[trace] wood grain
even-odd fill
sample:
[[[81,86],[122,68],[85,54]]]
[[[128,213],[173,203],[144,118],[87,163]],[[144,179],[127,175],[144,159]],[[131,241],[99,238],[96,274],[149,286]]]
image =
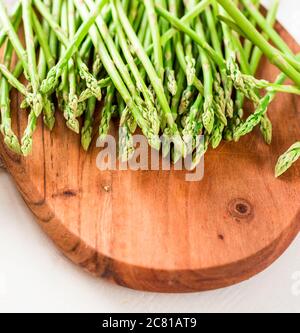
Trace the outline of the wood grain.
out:
[[[299,163],[280,179],[274,179],[274,166],[279,155],[300,137],[300,101],[298,97],[279,94],[269,110],[274,125],[274,141],[270,147],[265,145],[258,130],[237,144],[225,143],[218,150],[209,152],[205,159],[205,176],[203,181],[194,183],[184,181],[185,172],[173,171],[99,171],[96,167],[96,159],[99,151],[94,142],[90,153],[85,153],[80,147],[79,137],[66,130],[62,116],[57,111],[57,125],[52,133],[46,130],[41,121],[34,138],[34,154],[27,159],[21,158],[9,152],[1,142],[0,152],[25,201],[43,229],[68,258],[95,276],[104,277],[120,285],[141,290],[165,292],[187,292],[207,290],[228,286],[249,278],[267,267],[284,252],[299,231],[300,225],[299,192],[300,188],[300,168]],[[21,97],[13,91],[11,100],[16,133],[21,134],[26,124],[26,112],[19,109]],[[273,81],[278,71],[264,60],[260,70],[260,76]],[[294,51],[300,50],[295,42],[281,26],[277,25],[278,30]]]

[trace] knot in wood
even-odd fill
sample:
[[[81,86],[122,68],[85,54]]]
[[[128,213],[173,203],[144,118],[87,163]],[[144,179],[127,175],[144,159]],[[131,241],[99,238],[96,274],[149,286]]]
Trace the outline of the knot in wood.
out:
[[[244,199],[240,198],[236,198],[238,199],[234,199],[229,203],[228,207],[229,213],[237,222],[240,222],[241,220],[245,221],[249,221],[253,218],[254,214],[254,210],[252,204],[248,201]]]

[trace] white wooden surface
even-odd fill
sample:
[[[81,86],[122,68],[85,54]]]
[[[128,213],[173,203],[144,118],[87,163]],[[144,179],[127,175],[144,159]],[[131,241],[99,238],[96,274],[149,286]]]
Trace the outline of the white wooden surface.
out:
[[[264,272],[250,280],[239,285],[217,291],[194,294],[174,295],[166,295],[150,293],[142,293],[111,285],[105,281],[93,278],[88,275],[72,264],[61,255],[38,227],[14,186],[13,182],[6,173],[0,170],[0,312],[176,312],[300,312],[300,236],[290,248],[274,265]],[[280,11],[280,19],[300,43],[300,0],[282,0]]]

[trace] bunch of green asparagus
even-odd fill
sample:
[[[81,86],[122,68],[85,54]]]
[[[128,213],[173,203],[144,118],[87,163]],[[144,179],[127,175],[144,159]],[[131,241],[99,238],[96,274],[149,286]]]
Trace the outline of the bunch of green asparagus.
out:
[[[80,135],[83,148],[88,151],[95,126],[99,126],[99,135],[102,140],[107,136],[113,118],[119,119],[122,136],[119,147],[121,159],[126,160],[131,158],[135,150],[133,135],[138,127],[147,139],[151,147],[162,150],[164,156],[170,153],[174,162],[190,153],[195,166],[209,147],[216,149],[223,140],[237,141],[258,126],[265,141],[269,145],[272,140],[272,124],[268,116],[267,111],[277,92],[300,94],[300,58],[294,54],[274,29],[279,0],[274,0],[266,15],[261,14],[259,0],[48,0],[20,0],[10,16],[0,0],[0,47],[4,49],[2,62],[0,66],[1,130],[5,143],[12,151],[25,156],[31,153],[38,117],[42,116],[46,126],[51,130],[55,124],[55,109],[61,110],[65,119],[67,127]],[[10,108],[10,88],[17,89],[24,97],[21,108],[28,110],[28,124],[20,141],[13,131]],[[282,72],[274,83],[256,79],[255,76],[263,54]],[[298,142],[279,158],[275,173],[280,177],[300,156],[300,143]],[[253,103],[255,111],[249,116],[244,111],[244,104],[247,99]],[[287,77],[293,81],[295,85],[283,85]],[[18,59],[16,65],[12,66],[12,58],[15,53]],[[24,74],[27,84],[23,84],[20,78]],[[104,99],[103,108],[98,102]],[[100,124],[96,121],[99,112]],[[162,134],[166,140],[159,140]],[[205,140],[198,140],[201,135]],[[22,24],[23,32],[19,33]]]

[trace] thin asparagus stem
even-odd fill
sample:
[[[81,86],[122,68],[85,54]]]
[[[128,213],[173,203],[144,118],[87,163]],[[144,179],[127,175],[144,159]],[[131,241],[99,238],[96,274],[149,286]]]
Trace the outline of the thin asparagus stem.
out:
[[[9,87],[9,83],[5,77],[6,76],[1,76],[1,95],[0,100],[1,106],[0,104],[1,112],[1,124],[0,129],[3,136],[5,144],[7,145],[9,149],[18,154],[22,153],[18,138],[14,133],[12,129],[12,124],[10,108]],[[13,50],[11,43],[8,40],[4,54],[4,64],[8,67],[10,66]]]
[[[153,0],[144,0],[144,4],[145,6],[148,19],[154,47],[153,49],[154,51],[154,66],[156,69],[158,76],[162,81],[164,76],[163,56],[161,42],[160,38],[161,39],[160,35],[158,22],[154,6]]]
[[[28,73],[28,69],[27,54],[22,45],[15,30],[13,25],[10,20],[8,16],[5,8],[2,1],[0,1],[0,14],[4,33],[7,34],[12,44],[14,49],[17,53],[18,57],[22,63],[24,69],[26,73]]]
[[[267,21],[259,11],[258,9],[254,7],[250,0],[242,0],[243,5],[248,9],[251,16],[257,23],[278,48],[280,50],[283,52],[283,56],[291,65],[295,67],[296,70],[300,71],[300,65],[299,61],[296,60],[293,53],[289,47],[286,43]]]
[[[69,129],[78,134],[80,130],[79,127],[79,122],[76,118],[75,112],[77,112],[78,102],[76,98],[76,84],[74,85],[74,81],[70,83],[70,79],[75,81],[74,64],[69,58],[67,65],[63,68],[62,77],[60,88],[62,94],[61,99],[61,107],[63,110],[64,117],[66,120],[66,124]],[[65,34],[68,35],[69,31],[69,24],[68,5],[68,1],[63,1],[61,9],[61,26]],[[63,57],[66,48],[62,44],[60,50],[61,56],[59,57]],[[70,66],[73,73],[69,74]],[[73,86],[71,89],[71,84]]]
[[[184,70],[180,67],[179,70],[177,77],[177,79],[178,87],[175,95],[172,99],[171,108],[171,110],[174,120],[176,120],[178,116],[178,110],[181,98],[184,88],[184,83],[186,78]]]
[[[298,85],[300,85],[300,73],[292,66],[285,59],[279,51],[266,41],[266,40],[253,26],[233,2],[229,0],[216,0],[228,13],[232,18],[240,27],[247,36],[252,42],[254,44],[260,48],[262,52],[266,55],[268,59],[292,80]]]
[[[211,4],[212,0],[202,0],[201,2],[196,5],[193,9],[183,16],[180,20],[181,23],[186,24],[190,23],[191,22],[198,16]],[[176,35],[178,31],[174,28],[170,28],[161,38],[161,45],[164,47],[169,40]],[[149,55],[153,50],[153,44],[146,49],[146,53]]]
[[[269,25],[273,27],[276,21],[277,11],[278,13],[279,1],[281,0],[273,0],[272,4],[269,9],[267,15],[266,20]],[[251,73],[255,74],[259,65],[261,58],[263,54],[259,48],[255,47],[252,54],[250,62]],[[263,34],[266,39],[268,39],[267,35],[265,33]]]
[[[213,104],[213,78],[211,66],[209,58],[204,50],[200,48],[199,51],[201,59],[203,73],[204,81],[204,101],[202,118],[203,124],[209,135],[213,130],[215,119]],[[202,24],[200,20],[197,20],[196,26],[196,30],[199,37],[205,40],[205,36]]]
[[[81,133],[81,143],[84,150],[86,151],[89,149],[92,139],[92,134],[93,126],[92,128],[93,120],[93,116],[95,111],[96,105],[96,101],[97,101],[95,97],[92,97],[88,100],[87,104],[87,108],[85,114],[85,118],[83,127]]]
[[[99,16],[96,21],[96,23],[102,37],[105,42],[109,52],[110,52],[119,71],[124,81],[137,104],[142,110],[144,109],[143,105],[144,101],[140,98],[138,94],[135,86],[130,76],[128,69],[123,60],[115,44],[113,39],[110,34],[108,28],[105,23],[103,19]],[[85,0],[85,2],[90,9],[92,5],[92,0]],[[88,16],[88,11],[86,8],[82,8],[82,13]]]
[[[175,72],[173,68],[174,64],[174,56],[172,48],[172,40],[168,40],[170,41],[167,41],[163,49],[164,56],[165,78],[165,84],[167,88],[167,89],[172,96],[176,96],[177,87],[178,89],[177,84],[175,76]],[[162,20],[162,35],[164,35],[169,29],[169,24],[166,20]],[[158,4],[159,2],[163,8],[168,8],[168,1],[166,0],[158,0]],[[161,37],[160,42],[162,39]]]
[[[221,25],[224,38],[225,56],[227,63],[231,61],[230,60],[233,56],[234,52],[233,45],[232,36],[231,32],[229,28],[225,23],[221,22]],[[226,114],[231,118],[233,117],[234,109],[232,98],[233,86],[232,82],[230,80],[226,80],[225,85],[226,83],[226,88],[224,92],[225,97],[226,101]],[[225,10],[224,12],[223,8],[217,8],[220,9],[221,13],[225,15]]]
[[[91,96],[95,96],[100,101],[102,96],[101,91],[101,87],[98,83],[96,79],[91,74],[88,69],[84,62],[82,61],[81,56],[84,56],[85,48],[80,54],[81,55],[76,57],[76,62],[81,78],[86,81],[87,89],[84,93],[86,99]],[[36,6],[41,14],[47,21],[56,35],[59,40],[68,48],[72,48],[72,44],[67,37],[65,33],[53,18],[50,12],[48,11],[46,6],[39,0],[34,0]],[[52,91],[57,83],[60,73],[66,65],[67,66],[68,60],[67,62],[62,59],[64,57],[61,57],[60,61],[57,65],[59,70],[57,73],[57,77],[56,76],[51,78],[50,83],[52,80]],[[71,53],[75,53],[76,45]],[[56,72],[56,66],[52,71]],[[74,54],[68,56],[70,59]],[[56,73],[50,74],[48,75],[55,75]],[[75,35],[74,39],[77,38]],[[105,2],[109,0],[105,0]]]
[[[29,94],[28,90],[27,89],[15,76],[15,75],[10,72],[4,64],[0,64],[0,71],[4,77],[8,80],[9,84],[18,90],[21,94],[27,98],[28,98]]]
[[[126,43],[126,39],[125,34],[119,21],[115,6],[112,4],[113,18],[114,22],[116,26],[117,33],[122,51],[125,58],[128,63],[132,73],[136,81],[137,88],[142,94],[145,100],[146,107],[148,111],[144,113],[144,117],[148,120],[154,130],[154,133],[158,134],[160,126],[158,115],[155,107],[153,101],[153,97],[146,85],[141,74],[138,69],[131,54],[128,44]]]
[[[43,118],[45,125],[49,128],[47,129],[52,130],[54,126],[55,122],[55,116],[54,118],[55,111],[55,107],[52,101],[50,96],[43,95],[43,108],[44,114]],[[46,42],[46,46],[40,48],[39,56],[38,69],[38,75],[40,80],[42,80],[46,77],[47,73],[47,59],[49,56],[46,55],[45,48],[49,48]],[[47,42],[47,38],[50,29],[48,24],[44,19],[42,29],[45,41]],[[49,49],[50,54],[50,59],[53,59],[53,63],[48,58],[48,62],[49,68],[53,66],[55,61],[54,60],[51,54],[51,50]],[[50,8],[51,2],[48,0],[46,0],[44,4]]]
[[[58,40],[55,31],[52,29],[51,28],[49,39],[49,45],[51,53],[51,54],[55,59],[57,58],[58,50]],[[52,11],[51,11],[54,22],[59,23],[60,17],[62,0],[53,0],[52,3]],[[50,23],[48,22],[47,22],[48,24]]]
[[[183,143],[181,138],[176,124],[174,121],[167,99],[164,92],[163,85],[161,80],[158,76],[152,64],[142,46],[138,38],[132,28],[125,13],[121,4],[120,0],[113,0],[120,20],[126,33],[129,40],[130,40],[135,52],[141,61],[147,72],[150,80],[155,91],[161,107],[169,127],[169,132],[170,136],[174,139],[175,145],[175,149],[180,155],[184,154],[184,148]]]
[[[22,8],[23,14],[24,30],[26,46],[26,50],[28,62],[28,73],[33,93],[32,98],[32,109],[37,118],[41,114],[43,107],[43,100],[42,96],[39,91],[40,85],[37,69],[36,54],[34,45],[34,41],[32,23],[32,13],[31,0],[22,0]],[[22,143],[22,151],[24,145],[24,149],[28,150],[30,145],[28,143],[32,139],[23,136]]]
[[[285,173],[300,157],[300,142],[297,142],[291,146],[283,155],[281,155],[277,162],[275,169],[275,177],[279,177]]]
[[[188,86],[192,86],[196,75],[196,61],[193,54],[193,46],[192,41],[189,36],[185,35],[184,38],[185,57],[186,63],[186,73]],[[195,4],[195,2],[191,0],[186,0],[185,3],[185,9],[188,10],[193,8]]]
[[[69,87],[68,106],[71,111],[75,117],[78,112],[78,102],[77,89],[76,74],[74,61],[72,57],[69,59],[68,66],[68,73]],[[67,3],[67,15],[65,19],[67,20],[68,18],[68,32],[69,38],[71,41],[74,37],[76,32],[75,21],[75,16],[74,5],[73,0],[68,0]]]
[[[65,66],[67,66],[68,62],[77,50],[79,46],[85,37],[89,32],[90,28],[92,27],[101,11],[101,10],[108,0],[97,0],[93,10],[86,21],[81,25],[73,39],[68,46],[64,54],[56,65],[49,72],[46,79],[42,82],[41,89],[41,93],[48,94],[54,90],[57,85],[60,76]],[[34,0],[36,4],[39,0]]]
[[[39,21],[35,13],[33,11],[32,14],[32,24],[35,32],[37,36],[37,38],[41,48],[43,49],[44,56],[48,67],[51,68],[55,65],[55,60],[53,56],[52,55],[50,47],[49,47],[47,31],[45,30],[45,26],[42,26]]]
[[[253,46],[252,42],[250,40],[246,39],[243,46],[244,51],[247,61],[251,60],[250,59],[251,53]],[[253,4],[256,8],[259,8],[260,4],[260,0],[251,0]],[[255,23],[254,19],[250,17],[249,21],[254,25]]]
[[[21,3],[22,2],[18,1],[17,2],[13,10],[12,9],[12,14],[10,18],[11,22],[13,27],[18,27],[21,21],[22,17],[22,10]],[[0,49],[2,46],[7,38],[7,34],[6,30],[1,28],[0,33]]]
[[[89,32],[94,45],[100,57],[104,67],[105,67],[112,81],[124,100],[130,111],[133,115],[139,126],[144,134],[148,139],[150,145],[158,149],[160,145],[158,137],[149,127],[132,98],[128,90],[118,72],[107,50],[103,40],[101,36],[96,28],[92,26]],[[78,11],[83,18],[85,16],[82,10],[82,5],[80,0],[74,0],[74,3]]]
[[[112,116],[113,112],[112,108],[113,100],[115,92],[115,88],[113,84],[110,84],[107,89],[107,91],[103,110],[102,111],[102,115],[100,124],[99,129],[99,136],[100,140],[104,140],[106,137],[109,131],[110,123]]]

